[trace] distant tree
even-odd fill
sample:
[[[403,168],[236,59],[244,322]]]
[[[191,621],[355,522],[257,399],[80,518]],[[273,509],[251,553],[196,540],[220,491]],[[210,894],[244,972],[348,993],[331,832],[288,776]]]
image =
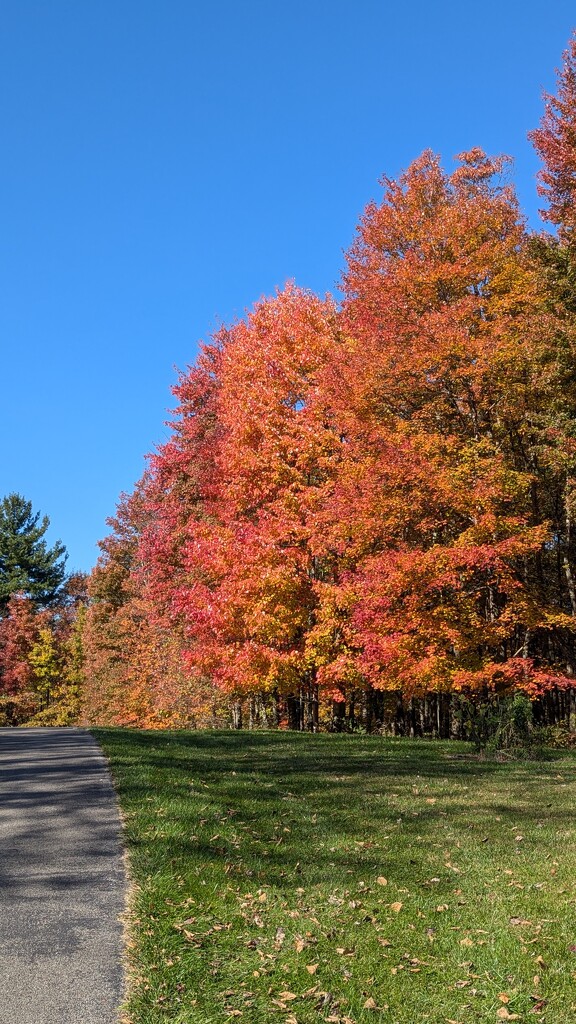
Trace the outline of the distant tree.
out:
[[[49,548],[44,537],[49,525],[49,518],[33,512],[32,503],[17,493],[11,493],[0,501],[0,616],[5,614],[11,597],[16,594],[22,594],[29,598],[39,607],[46,607],[56,601],[65,578],[65,564],[67,557],[65,546],[59,541]]]
[[[32,670],[32,685],[40,699],[41,709],[47,708],[57,693],[58,687],[62,674],[62,658],[53,631],[47,626],[39,630],[38,639],[29,652],[28,661]]]
[[[547,200],[548,207],[541,212],[544,218],[557,226],[559,240],[565,244],[573,244],[576,228],[576,33],[570,40],[563,57],[562,67],[557,71],[557,90],[555,95],[545,94],[545,111],[539,127],[528,134],[544,164],[538,175],[538,193]]]

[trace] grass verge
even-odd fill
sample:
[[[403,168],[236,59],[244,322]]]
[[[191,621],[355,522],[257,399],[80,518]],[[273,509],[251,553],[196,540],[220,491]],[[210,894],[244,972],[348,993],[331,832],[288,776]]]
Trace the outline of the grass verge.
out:
[[[480,762],[462,744],[343,736],[228,732],[145,732],[97,728],[93,732],[109,757],[123,811],[134,886],[130,951],[133,986],[126,1013],[134,1024],[224,1024],[237,1018],[240,1024],[319,1024],[418,1024],[482,1024],[510,1020],[567,1024],[576,1020],[576,755],[560,753],[547,762]]]

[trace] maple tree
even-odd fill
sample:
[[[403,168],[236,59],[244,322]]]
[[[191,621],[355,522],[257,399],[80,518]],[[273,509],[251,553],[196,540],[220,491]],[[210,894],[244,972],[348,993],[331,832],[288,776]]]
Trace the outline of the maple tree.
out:
[[[317,603],[313,585],[318,571],[310,545],[309,513],[322,484],[335,442],[319,389],[319,375],[334,345],[334,306],[290,286],[275,298],[258,304],[245,323],[238,324],[221,339],[217,412],[221,430],[215,465],[215,491],[205,499],[205,518],[192,524],[184,558],[188,584],[176,597],[185,619],[189,663],[199,665],[229,690],[291,693],[301,686],[307,687],[310,716],[316,715],[315,668],[306,653],[306,636]]]
[[[10,598],[6,614],[0,619],[0,710],[5,723],[16,724],[32,715],[36,707],[36,700],[33,692],[32,679],[33,671],[29,661],[29,654],[39,637],[39,631],[45,621],[45,615],[38,615],[33,603],[29,598],[16,595]]]
[[[576,36],[572,36],[564,55],[562,67],[558,74],[558,87],[555,95],[545,94],[545,111],[540,127],[528,133],[544,165],[538,175],[538,193],[547,200],[547,207],[541,211],[543,217],[557,227],[560,240],[564,243],[573,243],[576,224]]]
[[[531,465],[517,456],[518,420],[525,425],[528,403],[537,402],[531,341],[537,309],[544,306],[537,279],[523,253],[523,227],[512,190],[498,180],[503,165],[473,150],[450,177],[443,173],[436,157],[425,153],[398,182],[387,182],[383,204],[369,206],[349,257],[343,318],[348,332],[363,343],[347,347],[348,359],[336,378],[349,444],[335,492],[334,540],[351,566],[343,577],[344,605],[352,606],[344,631],[357,673],[378,686],[406,691],[486,685],[516,653],[525,655],[516,673],[530,685],[539,676],[529,657],[527,634],[551,628],[550,615],[561,610],[543,606],[543,595],[532,592],[524,568],[549,539],[546,524],[530,507]],[[324,673],[335,681],[344,666],[342,652]]]
[[[116,518],[109,520],[113,531],[101,544],[102,554],[90,580],[88,605],[79,629],[82,652],[81,714],[89,721],[97,720],[112,725],[137,725],[151,727],[181,726],[212,719],[218,712],[218,699],[213,690],[198,680],[192,686],[183,668],[181,639],[175,624],[160,607],[158,584],[154,586],[155,601],[148,594],[140,549],[145,533],[147,549],[152,542],[145,529],[152,526],[151,507],[154,501],[151,478],[147,475],[138,485],[133,495],[121,498]]]
[[[555,96],[547,98],[543,123],[531,136],[545,164],[539,182],[556,235],[528,232],[509,178],[508,162],[475,149],[461,155],[451,173],[427,150],[397,180],[383,179],[383,199],[368,205],[347,258],[341,306],[291,285],[257,304],[245,319],[218,332],[173,389],[177,402],[170,438],[149,459],[147,472],[132,494],[123,498],[90,583],[90,603],[83,626],[87,706],[100,721],[139,725],[214,724],[228,710],[234,719],[317,729],[355,723],[359,708],[363,724],[454,732],[451,696],[526,692],[543,718],[573,713],[574,639],[576,619],[576,418],[574,260],[576,145],[576,42],[570,41]]]

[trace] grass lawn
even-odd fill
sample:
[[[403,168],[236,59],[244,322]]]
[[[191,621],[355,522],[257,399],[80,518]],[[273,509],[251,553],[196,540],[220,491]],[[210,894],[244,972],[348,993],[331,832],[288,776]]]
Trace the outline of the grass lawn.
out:
[[[231,732],[141,732],[118,729],[93,730],[109,758],[123,809],[134,884],[130,950],[133,984],[126,1017],[135,1024],[224,1024],[228,1021],[289,1024],[389,1024],[521,1021],[560,1024],[576,1021],[576,755],[559,753],[550,760],[500,763],[477,760],[464,744],[323,735]]]

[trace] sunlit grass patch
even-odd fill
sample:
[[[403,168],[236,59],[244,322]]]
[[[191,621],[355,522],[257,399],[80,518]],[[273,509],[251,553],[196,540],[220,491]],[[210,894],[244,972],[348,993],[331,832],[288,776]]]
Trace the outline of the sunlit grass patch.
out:
[[[124,813],[134,883],[131,958],[133,982],[128,1012],[134,1024],[279,1021],[283,1024],[367,1024],[459,1021],[465,1024],[506,1020],[573,1022],[576,1012],[576,854],[574,813],[576,757],[562,754],[549,761],[500,763],[477,760],[464,745],[364,737],[263,733],[140,732],[119,730],[94,730],[110,759]]]

